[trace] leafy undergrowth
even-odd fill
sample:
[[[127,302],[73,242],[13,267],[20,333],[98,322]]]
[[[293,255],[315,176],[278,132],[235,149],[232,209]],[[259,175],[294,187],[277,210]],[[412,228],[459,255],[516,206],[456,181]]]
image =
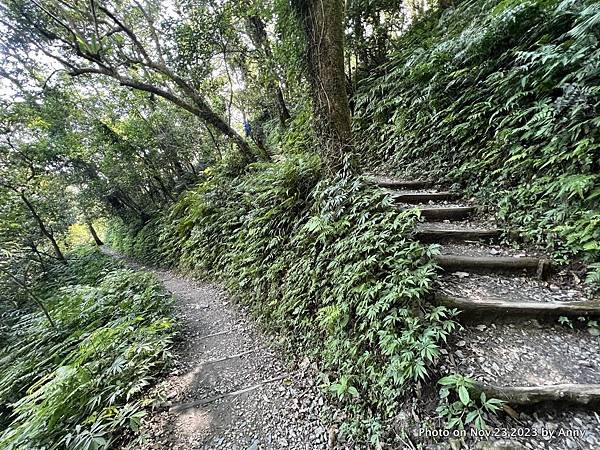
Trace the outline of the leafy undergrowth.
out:
[[[525,237],[554,251],[557,258],[567,259],[573,254],[583,255],[590,263],[600,259],[600,73],[600,4],[592,1],[568,0],[468,0],[459,2],[455,7],[433,13],[419,22],[398,41],[398,49],[388,64],[363,81],[357,100],[357,129],[369,146],[373,166],[385,162],[391,172],[413,176],[417,174],[460,184],[471,194],[498,210],[499,218],[522,230]]]
[[[412,239],[416,217],[415,212],[397,212],[390,197],[359,179],[320,180],[319,159],[300,155],[279,163],[253,165],[248,174],[233,179],[214,173],[207,181],[188,193],[162,218],[147,223],[143,228],[114,223],[110,233],[111,245],[122,251],[153,262],[177,266],[198,275],[207,275],[223,280],[232,292],[249,305],[270,329],[286,336],[296,355],[302,353],[319,362],[328,390],[342,402],[350,413],[345,430],[356,436],[364,432],[375,442],[378,438],[381,421],[394,415],[402,398],[417,381],[425,379],[438,354],[440,344],[455,327],[455,311],[427,306],[423,300],[430,287],[435,268],[430,259],[432,248],[422,246]]]
[[[4,431],[0,435],[0,449],[54,448],[93,449],[115,448],[128,432],[135,432],[144,411],[143,391],[171,358],[169,350],[174,330],[170,312],[171,300],[153,275],[120,268],[109,258],[94,250],[86,250],[70,256],[68,265],[57,264],[52,271],[53,284],[41,287],[40,292],[48,290],[44,302],[53,321],[54,327],[38,308],[13,308],[3,304],[0,330],[3,340],[0,349],[0,426]]]

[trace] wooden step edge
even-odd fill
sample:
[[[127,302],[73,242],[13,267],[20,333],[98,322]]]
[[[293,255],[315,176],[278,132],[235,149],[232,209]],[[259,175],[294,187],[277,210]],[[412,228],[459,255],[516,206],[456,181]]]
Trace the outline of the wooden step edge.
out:
[[[454,220],[461,220],[466,218],[476,212],[476,207],[463,207],[456,206],[452,207],[443,207],[439,208],[419,207],[417,208],[420,212],[421,217],[431,221]],[[405,208],[400,209],[405,210],[416,209],[414,208]]]
[[[496,239],[500,237],[502,233],[500,229],[450,229],[430,228],[423,227],[417,229],[415,236],[418,240],[429,243],[433,242],[454,241],[467,241],[490,240]]]
[[[592,406],[600,403],[600,384],[561,384],[538,386],[501,386],[489,384],[475,383],[472,390],[477,396],[483,391],[488,398],[494,398],[502,400],[510,404],[517,405],[530,405],[542,402],[558,402],[584,406]]]
[[[541,275],[548,269],[551,263],[548,259],[533,257],[492,256],[470,256],[451,254],[443,254],[435,256],[435,260],[440,267],[448,271],[453,271],[465,269],[471,269],[513,271],[517,271],[524,270],[537,272],[541,271]]]
[[[400,203],[407,203],[411,204],[424,203],[431,201],[437,201],[452,200],[457,198],[461,195],[455,192],[445,191],[439,192],[430,192],[432,193],[425,192],[401,193],[391,192],[390,194],[393,198],[395,202]]]
[[[457,297],[438,292],[434,294],[434,303],[451,308],[456,308],[464,312],[462,313],[469,316],[487,315],[498,316],[533,316],[537,317],[544,316],[600,316],[600,301],[547,302],[536,302],[510,301],[497,298],[490,298],[480,301],[462,297]]]
[[[391,179],[375,177],[367,177],[367,180],[372,183],[377,185],[382,188],[387,188],[412,189],[427,188],[432,186],[433,182],[429,180],[413,180]]]

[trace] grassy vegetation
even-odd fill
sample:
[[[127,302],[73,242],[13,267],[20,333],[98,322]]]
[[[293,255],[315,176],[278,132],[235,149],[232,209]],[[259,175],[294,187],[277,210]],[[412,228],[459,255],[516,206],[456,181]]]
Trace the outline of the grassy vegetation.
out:
[[[0,448],[60,448],[95,449],[121,446],[121,437],[135,431],[144,412],[144,389],[170,360],[169,350],[174,331],[169,298],[151,275],[129,271],[94,250],[64,256],[68,247],[87,240],[87,228],[77,222],[100,224],[111,217],[107,240],[113,247],[140,260],[220,280],[272,330],[285,337],[290,348],[318,363],[324,388],[350,412],[343,431],[378,442],[383,423],[397,414],[403,400],[431,375],[441,347],[456,327],[456,312],[426,303],[436,271],[431,258],[437,249],[414,241],[416,212],[395,210],[391,198],[359,177],[342,174],[321,133],[328,118],[312,111],[300,37],[303,32],[285,1],[269,3],[223,2],[210,8],[184,1],[180,21],[157,17],[155,22],[172,33],[156,33],[151,13],[140,23],[138,2],[115,2],[106,10],[81,1],[72,8],[57,7],[53,14],[10,1],[5,47],[18,54],[31,46],[64,55],[68,72],[96,75],[81,86],[55,77],[42,102],[33,95],[19,95],[2,116],[9,139],[2,143],[0,222],[2,285],[12,290],[0,293]],[[401,10],[377,2],[349,7],[347,25],[352,84],[365,74],[353,94],[355,146],[340,142],[341,160],[360,161],[367,169],[455,183],[497,212],[500,221],[521,231],[524,238],[553,252],[559,261],[583,257],[591,269],[588,280],[600,282],[600,49],[600,5],[590,0],[463,0],[444,8],[434,8],[398,38],[395,33]],[[499,405],[492,399],[468,397],[469,380],[457,375],[442,379],[440,415],[455,425],[478,424]],[[7,62],[27,62],[8,77],[20,90],[29,85],[27,74],[44,72],[27,52]],[[165,38],[166,61],[149,63],[149,57],[163,54],[157,38]],[[89,71],[104,58],[111,70]],[[217,29],[227,38],[228,48],[213,38]],[[288,102],[290,119],[274,111]],[[63,29],[67,25],[86,31],[85,36]],[[226,79],[214,55],[223,55]],[[255,33],[240,32],[253,22]],[[344,80],[343,65],[335,81]],[[384,58],[387,64],[368,69]],[[238,134],[251,123],[245,138]],[[246,124],[234,124],[240,114]],[[144,61],[129,60],[140,53]]]
[[[353,413],[346,426],[353,431],[366,431],[375,442],[380,432],[381,420],[394,415],[401,400],[419,380],[425,380],[442,343],[455,326],[453,311],[427,306],[424,299],[430,288],[435,268],[429,257],[435,248],[424,247],[412,240],[416,215],[412,212],[399,213],[393,209],[391,198],[362,180],[342,178],[319,180],[319,158],[300,154],[281,163],[257,164],[245,175],[232,179],[214,172],[207,181],[188,193],[164,216],[139,228],[114,225],[109,233],[111,244],[121,250],[154,262],[164,261],[199,275],[208,275],[220,279],[270,327],[288,338],[288,343],[316,360],[325,375],[324,386]]]
[[[518,228],[525,240],[548,249],[562,262],[585,258],[591,282],[600,282],[600,4],[591,0],[459,0],[452,2],[347,2],[344,13],[338,2],[224,0],[219,2],[154,2],[131,1],[84,2],[0,0],[3,15],[0,51],[5,57],[1,70],[0,153],[0,449],[118,448],[134,433],[144,412],[146,388],[168,363],[174,330],[170,299],[151,275],[133,272],[95,251],[68,252],[109,226],[107,241],[115,248],[142,261],[220,280],[298,355],[306,355],[320,367],[322,385],[348,412],[343,430],[358,447],[376,447],[383,429],[434,372],[440,348],[457,327],[455,311],[426,302],[435,279],[434,248],[414,241],[417,212],[396,210],[390,197],[358,176],[345,173],[350,161],[367,170],[455,183],[495,211],[505,228]],[[441,380],[439,416],[450,426],[483,425],[486,417],[500,406],[493,398],[470,398],[471,379],[453,374]],[[355,111],[351,119],[344,88]],[[333,13],[313,14],[315,5]]]
[[[7,297],[1,302],[0,396],[0,449],[71,448],[81,450],[112,448],[123,442],[128,434],[136,431],[144,411],[144,390],[171,359],[169,351],[174,331],[170,308],[171,300],[159,283],[151,274],[127,270],[96,250],[87,248],[70,255],[68,264],[55,263],[47,278],[48,282],[35,286],[52,319],[54,327],[36,305],[15,305]]]
[[[459,2],[456,7],[431,13],[400,38],[397,49],[388,63],[363,80],[357,98],[357,128],[363,141],[367,141],[372,166],[385,166],[388,171],[415,177],[420,175],[461,184],[467,191],[498,211],[498,217],[512,227],[519,228],[528,240],[553,250],[559,259],[567,259],[576,253],[598,269],[600,257],[600,98],[598,65],[600,54],[597,43],[600,36],[600,5],[594,1],[548,0],[467,0]],[[600,271],[590,278],[600,277]]]

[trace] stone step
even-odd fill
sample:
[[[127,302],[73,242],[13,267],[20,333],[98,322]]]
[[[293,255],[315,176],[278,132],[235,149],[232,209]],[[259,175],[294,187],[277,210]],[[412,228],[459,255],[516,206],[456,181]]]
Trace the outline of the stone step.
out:
[[[534,257],[491,256],[470,256],[449,254],[435,256],[436,263],[444,270],[451,272],[457,271],[488,272],[519,272],[517,273],[525,272],[536,275],[539,278],[543,278],[547,273],[550,267],[550,261],[546,259]]]
[[[427,220],[432,221],[455,220],[462,220],[467,218],[476,211],[476,207],[458,206],[451,206],[447,207],[418,207],[421,213],[421,217]],[[413,208],[402,208],[404,210],[411,209]]]
[[[418,227],[415,235],[418,240],[425,243],[435,243],[452,241],[456,242],[467,241],[472,241],[491,240],[499,238],[501,234],[501,230],[494,228],[484,229],[486,228],[466,228],[460,229],[454,228],[432,227],[428,227],[426,223]]]
[[[567,304],[587,306],[600,305],[600,297],[596,296],[579,286],[566,286],[562,288],[552,282],[548,282],[524,275],[519,277],[512,274],[497,274],[493,273],[481,274],[463,272],[443,273],[437,280],[436,295],[441,297],[458,298],[462,302],[470,302],[462,305],[467,309],[474,309],[473,303],[477,304],[482,303],[481,310],[489,310],[485,307],[488,303],[505,302],[530,304],[526,309],[541,310],[539,309],[549,310],[550,306],[541,306],[537,308],[531,305],[544,303],[560,305],[564,303]],[[511,305],[505,305],[507,310],[511,309]],[[581,308],[578,312],[584,312]]]
[[[543,402],[555,402],[585,405],[597,404],[600,399],[600,357],[598,351],[598,337],[582,326],[572,328],[556,323],[548,323],[529,317],[527,321],[516,323],[512,321],[497,321],[490,317],[486,317],[476,324],[467,323],[455,333],[449,343],[447,353],[442,353],[439,360],[441,374],[461,373],[473,380],[475,393],[485,392],[487,397],[500,399],[514,405],[527,405]]]
[[[408,193],[404,192],[391,192],[392,196],[396,202],[401,203],[412,204],[427,203],[431,201],[446,201],[455,199],[459,197],[458,193],[447,191],[442,191],[438,192],[412,192]]]
[[[467,298],[450,295],[436,291],[434,295],[434,303],[463,311],[462,317],[466,315],[469,319],[483,317],[487,318],[512,316],[525,317],[551,317],[570,316],[574,317],[587,316],[600,316],[600,300],[559,302],[551,301],[544,302],[507,300],[495,297],[483,298]]]

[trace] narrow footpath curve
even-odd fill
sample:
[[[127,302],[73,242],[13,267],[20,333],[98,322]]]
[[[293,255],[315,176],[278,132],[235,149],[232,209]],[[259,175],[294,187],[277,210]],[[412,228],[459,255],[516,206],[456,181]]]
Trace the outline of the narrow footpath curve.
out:
[[[163,270],[155,270],[129,263],[136,268],[153,272],[175,297],[175,312],[182,325],[181,333],[174,351],[177,361],[175,369],[155,388],[167,397],[169,408],[145,418],[141,431],[150,437],[143,449],[196,449],[259,450],[284,449],[307,450],[335,448],[335,432],[324,425],[320,418],[326,404],[307,361],[299,367],[290,367],[281,354],[269,345],[269,339],[242,308],[233,304],[224,291],[214,284],[198,281]]]

